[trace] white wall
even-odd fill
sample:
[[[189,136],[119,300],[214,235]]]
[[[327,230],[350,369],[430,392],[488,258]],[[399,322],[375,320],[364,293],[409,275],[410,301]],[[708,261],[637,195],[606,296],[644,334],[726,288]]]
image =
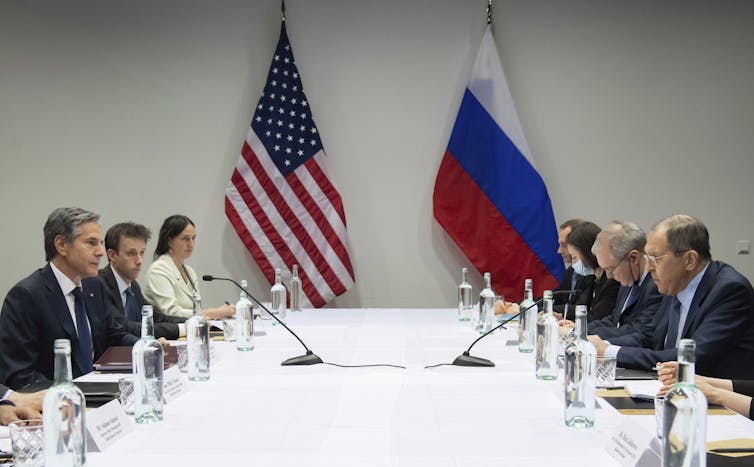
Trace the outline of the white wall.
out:
[[[254,107],[262,89],[279,29],[279,1],[71,1],[5,1],[0,4],[0,241],[0,297],[20,278],[43,264],[41,228],[48,213],[57,206],[74,205],[104,213],[103,226],[126,220],[139,221],[157,231],[165,216],[179,212],[191,216],[198,226],[198,249],[190,263],[200,272],[244,278],[264,297],[269,286],[223,215],[223,188],[235,164]],[[577,215],[603,224],[615,217],[632,219],[647,227],[665,215],[685,211],[703,219],[711,230],[713,253],[754,279],[753,256],[734,255],[735,239],[754,239],[754,154],[754,60],[754,1],[532,1],[496,1],[495,35],[514,98],[539,169],[548,186],[558,222]],[[288,30],[302,78],[345,205],[357,285],[333,304],[341,307],[452,306],[458,272],[467,261],[433,220],[431,201],[433,184],[484,24],[484,0],[288,0]],[[237,294],[225,284],[204,284],[205,303],[216,304]]]

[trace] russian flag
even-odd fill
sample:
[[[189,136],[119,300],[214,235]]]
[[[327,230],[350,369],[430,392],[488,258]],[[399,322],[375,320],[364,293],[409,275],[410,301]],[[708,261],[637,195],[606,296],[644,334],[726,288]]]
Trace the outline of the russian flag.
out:
[[[511,97],[490,27],[487,25],[436,181],[433,196],[434,216],[479,272],[491,272],[493,289],[510,301],[520,301],[523,297],[524,279],[530,278],[534,280],[535,295],[541,295],[543,290],[556,288],[564,268],[562,258],[558,255],[557,230],[547,189],[535,166]]]

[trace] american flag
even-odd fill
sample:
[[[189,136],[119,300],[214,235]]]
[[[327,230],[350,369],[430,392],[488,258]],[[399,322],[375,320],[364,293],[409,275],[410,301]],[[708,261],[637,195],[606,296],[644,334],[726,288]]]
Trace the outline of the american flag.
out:
[[[327,158],[299,75],[283,22],[280,35],[263,93],[259,100],[236,167],[226,187],[225,206],[226,214],[241,239],[269,281],[273,284],[275,267],[281,269],[284,284],[289,280],[292,266],[298,264],[304,294],[313,307],[321,307],[333,298],[346,292],[354,283],[354,272],[349,257],[345,215],[341,199],[326,165]]]

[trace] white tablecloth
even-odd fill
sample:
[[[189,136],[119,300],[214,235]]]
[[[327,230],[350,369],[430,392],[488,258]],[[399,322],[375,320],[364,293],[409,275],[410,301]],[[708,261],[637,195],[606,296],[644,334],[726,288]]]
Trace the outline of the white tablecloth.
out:
[[[452,361],[478,336],[467,325],[457,322],[455,310],[379,309],[328,309],[289,314],[288,324],[297,331],[308,346],[326,362],[353,364],[390,363],[404,365],[408,368],[341,368],[332,366],[282,367],[280,361],[303,353],[302,347],[280,327],[263,320],[256,330],[267,333],[256,338],[256,348],[250,352],[237,352],[232,343],[216,342],[219,360],[213,365],[209,382],[189,382],[189,392],[165,407],[165,422],[137,428],[103,453],[90,453],[89,466],[223,465],[298,466],[543,466],[619,465],[603,449],[608,436],[620,423],[623,417],[608,405],[598,410],[594,429],[575,429],[564,426],[562,380],[548,382],[535,380],[533,356],[518,353],[517,347],[505,344],[516,336],[514,329],[490,336],[476,345],[471,354],[494,360],[496,368],[442,367],[424,370],[425,365]],[[754,424],[740,416],[710,417],[710,439],[751,436]],[[654,416],[635,416],[640,425],[654,431]]]

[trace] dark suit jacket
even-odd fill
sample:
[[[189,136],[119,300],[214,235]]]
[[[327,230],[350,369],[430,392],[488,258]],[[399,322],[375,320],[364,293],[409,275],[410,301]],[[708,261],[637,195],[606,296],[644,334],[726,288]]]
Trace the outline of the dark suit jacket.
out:
[[[589,323],[588,330],[589,334],[594,334],[603,339],[607,339],[636,332],[651,332],[651,323],[659,307],[663,297],[658,291],[655,283],[650,274],[647,274],[639,287],[637,292],[631,296],[629,302],[623,311],[624,304],[632,287],[620,287],[616,303],[611,315]]]
[[[99,271],[99,277],[102,282],[107,294],[109,300],[117,311],[113,317],[130,333],[140,337],[141,335],[141,322],[129,321],[125,312],[116,279],[110,265],[109,265]],[[157,309],[153,307],[154,329],[155,338],[164,337],[170,340],[174,340],[178,339],[179,335],[178,323],[184,322],[187,318],[168,316]],[[131,284],[131,288],[140,310],[143,304],[149,304],[144,298],[138,282],[134,280]]]
[[[571,290],[573,288],[583,290],[583,288],[579,286],[581,280],[582,286],[586,276],[578,276],[577,278],[575,287],[571,287],[572,279],[575,273],[572,266],[569,266],[566,270],[557,289],[557,291]],[[555,311],[562,311],[562,306],[569,301],[569,295],[555,295],[553,298],[553,303]],[[560,307],[560,310],[557,308]]]
[[[577,289],[581,291],[579,294],[558,294],[553,296],[553,310],[560,313],[564,312],[566,303],[569,303],[569,315],[573,319],[574,307],[581,293],[591,286],[594,276],[585,276],[577,275],[575,286],[571,287],[572,279],[575,273],[571,265],[566,270],[560,283],[556,291],[565,291],[573,289]]]
[[[593,275],[585,276],[577,275],[576,284],[574,288],[579,290],[579,294],[565,295],[555,295],[554,300],[554,310],[562,314],[565,309],[565,304],[569,303],[568,319],[574,320],[575,305],[586,305],[588,309],[588,318],[590,322],[610,315],[615,305],[620,285],[616,280],[608,279],[604,273],[599,280]],[[569,266],[557,290],[570,290],[572,277],[574,273],[573,268]]]
[[[76,354],[79,343],[75,327],[64,296],[49,264],[21,281],[9,291],[4,301],[0,315],[0,382],[14,389],[18,389],[31,384],[49,382],[54,378],[54,339],[67,339],[71,340],[72,356]],[[110,306],[100,281],[95,277],[82,279],[82,290],[91,331],[95,361],[109,346],[122,345],[133,345],[138,339],[113,320]],[[83,374],[74,357],[71,363],[74,378]]]
[[[749,417],[752,420],[754,420],[754,380],[733,380],[732,383],[733,391],[737,393],[742,394],[753,397],[751,404],[750,402]]]
[[[707,376],[730,379],[754,379],[754,290],[748,280],[727,264],[717,261],[711,261],[694,295],[681,337],[694,339],[696,343],[695,365],[696,373]],[[653,321],[649,332],[633,333],[610,340],[614,344],[622,346],[617,355],[618,366],[648,370],[657,362],[677,360],[677,351],[672,343],[666,346],[665,339],[668,331],[669,313],[674,297],[665,296]]]

